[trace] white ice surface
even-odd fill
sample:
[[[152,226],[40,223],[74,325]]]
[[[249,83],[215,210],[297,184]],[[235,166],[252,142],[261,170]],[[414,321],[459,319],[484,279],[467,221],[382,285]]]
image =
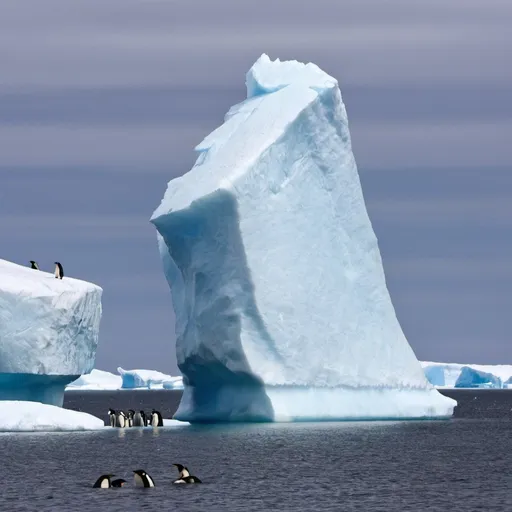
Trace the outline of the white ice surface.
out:
[[[272,61],[264,54],[247,73],[247,100],[230,108],[224,122],[197,146],[199,157],[191,171],[169,182],[164,198],[150,220],[156,225],[165,275],[170,285],[176,318],[176,356],[186,388],[175,418],[193,421],[280,420],[367,418],[442,417],[451,416],[455,402],[433,390],[400,327],[386,285],[379,249],[366,209],[352,149],[346,112],[336,80],[312,64]]]
[[[0,432],[7,432],[70,431],[97,430],[101,430],[105,428],[103,420],[86,413],[64,409],[54,406],[36,402],[16,401],[0,401]]]
[[[45,375],[79,375],[91,371],[94,365],[100,325],[102,289],[94,284],[65,276],[63,280],[56,279],[52,273],[34,270],[26,266],[22,266],[0,259],[0,373],[21,373]]]

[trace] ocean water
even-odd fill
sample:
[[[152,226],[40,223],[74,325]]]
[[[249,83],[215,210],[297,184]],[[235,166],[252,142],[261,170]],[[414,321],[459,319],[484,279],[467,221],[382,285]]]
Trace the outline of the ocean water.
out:
[[[259,511],[405,511],[512,511],[512,474],[509,457],[512,452],[512,422],[506,412],[512,408],[512,393],[500,394],[503,417],[483,418],[457,418],[445,421],[315,423],[189,426],[137,429],[106,429],[101,432],[0,434],[2,510],[11,511],[39,510],[58,511],[132,511],[155,510],[244,512]],[[177,475],[173,462],[183,463],[205,483],[198,485],[174,486],[170,483]],[[92,485],[99,475],[109,472],[126,479],[131,486],[119,489],[93,489]],[[133,488],[131,470],[140,468],[149,472],[157,483],[154,489]],[[140,400],[144,392],[124,392],[124,399]],[[103,394],[104,405],[109,406],[116,394]],[[483,394],[476,401],[468,395],[466,402],[486,401]],[[68,396],[65,401],[78,400],[79,395]]]

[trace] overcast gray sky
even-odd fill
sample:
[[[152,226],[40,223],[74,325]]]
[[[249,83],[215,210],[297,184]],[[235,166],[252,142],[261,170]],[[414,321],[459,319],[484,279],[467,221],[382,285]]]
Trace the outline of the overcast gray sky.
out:
[[[432,0],[420,2],[405,0],[236,1],[116,0],[3,0],[0,5],[0,257],[23,264],[33,258],[50,271],[56,259],[62,261],[68,275],[92,281],[105,288],[97,368],[153,368],[176,374],[172,301],[162,270],[150,216],[162,198],[168,181],[193,166],[193,146],[220,124],[228,108],[245,97],[245,73],[263,51],[273,58],[313,61],[338,80],[347,106],[354,148],[369,213],[379,241],[389,287],[399,320],[419,359],[461,362],[512,363],[510,324],[512,277],[512,67],[510,63],[512,4],[509,0]]]

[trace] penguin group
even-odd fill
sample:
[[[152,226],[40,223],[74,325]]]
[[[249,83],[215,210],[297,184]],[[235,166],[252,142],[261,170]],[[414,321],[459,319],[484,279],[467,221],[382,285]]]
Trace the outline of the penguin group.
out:
[[[109,421],[110,426],[119,428],[140,427],[152,426],[153,427],[163,427],[163,421],[161,413],[153,408],[151,413],[146,415],[146,413],[142,410],[136,412],[132,408],[126,412],[121,410],[119,411],[110,408],[108,411]]]
[[[59,262],[55,262],[55,268],[54,275],[55,273],[55,278],[60,279],[62,280],[64,276],[63,265]],[[28,261],[31,265],[31,269],[37,270],[41,270],[40,269],[37,262],[33,260]]]
[[[123,487],[128,482],[121,478],[122,479],[111,480],[114,474],[104,474],[99,477],[93,485],[93,488],[116,488]],[[202,483],[202,481],[196,476],[190,474],[189,469],[181,464],[172,464],[177,467],[179,474],[178,478],[171,483],[176,484],[189,484]],[[134,483],[135,487],[147,488],[151,488],[155,487],[154,479],[143,469],[133,470],[134,476]]]

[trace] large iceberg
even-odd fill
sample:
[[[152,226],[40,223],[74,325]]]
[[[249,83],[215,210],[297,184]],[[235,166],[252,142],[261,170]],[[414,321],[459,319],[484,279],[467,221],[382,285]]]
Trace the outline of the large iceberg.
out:
[[[0,260],[0,400],[27,400],[62,406],[65,386],[81,375],[89,372],[93,369],[97,345],[101,312],[101,288],[93,284],[68,277],[56,280],[53,274],[18,265],[4,260]]]
[[[271,421],[450,417],[456,402],[439,394],[427,380],[401,329],[388,293],[378,245],[367,213],[352,149],[346,112],[336,80],[311,63],[273,61],[263,54],[246,75],[247,99],[229,110],[224,123],[197,146],[198,158],[190,172],[169,182],[165,196],[151,219],[158,232],[159,247],[166,277],[171,289],[176,319],[176,354],[186,387],[175,418],[192,422],[211,421]]]

